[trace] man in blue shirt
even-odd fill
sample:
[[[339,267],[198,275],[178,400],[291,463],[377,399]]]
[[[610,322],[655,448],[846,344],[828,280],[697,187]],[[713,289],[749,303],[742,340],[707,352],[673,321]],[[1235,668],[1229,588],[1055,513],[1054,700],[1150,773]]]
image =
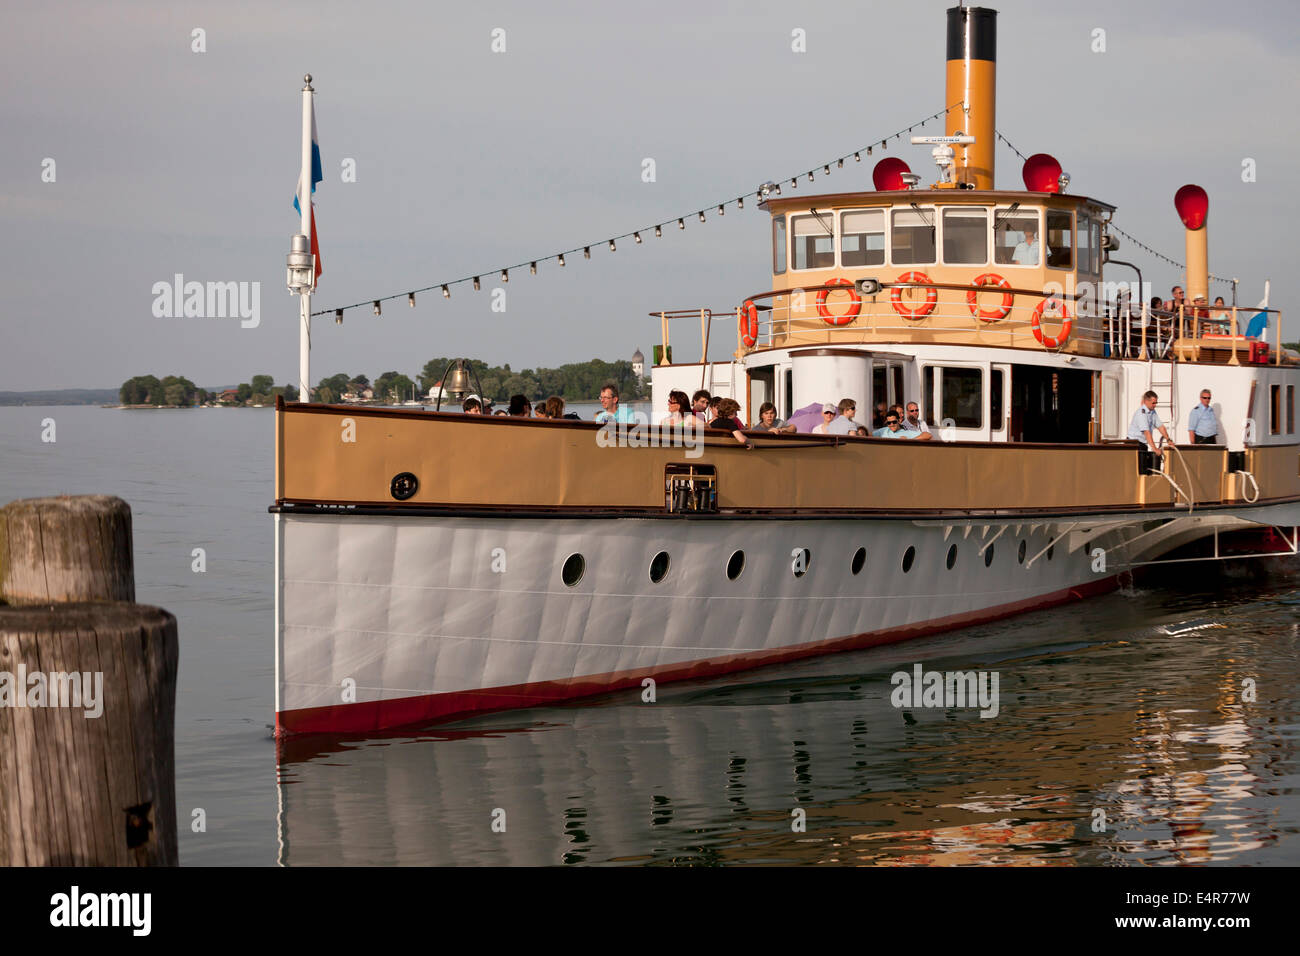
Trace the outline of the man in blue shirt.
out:
[[[614,421],[621,423],[629,423],[633,421],[631,409],[619,405],[619,395],[616,385],[608,384],[600,391],[600,401],[604,410],[596,414],[595,421],[600,422]]]
[[[1142,405],[1133,416],[1127,436],[1129,440],[1146,444],[1150,450],[1157,455],[1162,455],[1162,449],[1156,446],[1154,438],[1156,431],[1160,433],[1169,444],[1174,444],[1155,410],[1158,397],[1155,392],[1149,390],[1143,396]]]
[[[1201,391],[1200,398],[1200,404],[1194,407],[1190,413],[1188,422],[1189,440],[1194,444],[1217,444],[1218,424],[1213,410],[1210,405],[1211,393],[1208,388]]]
[[[890,411],[886,416],[886,423],[884,427],[875,431],[872,435],[877,438],[896,439],[916,439],[923,433],[903,428],[899,418],[896,412]]]

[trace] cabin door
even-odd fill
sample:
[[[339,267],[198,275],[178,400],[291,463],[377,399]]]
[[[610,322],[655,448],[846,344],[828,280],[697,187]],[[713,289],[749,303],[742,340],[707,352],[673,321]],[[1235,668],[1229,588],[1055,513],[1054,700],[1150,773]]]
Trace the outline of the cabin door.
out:
[[[992,364],[990,372],[989,406],[990,440],[994,442],[1005,442],[1009,440],[1009,435],[1011,368],[1010,364]]]

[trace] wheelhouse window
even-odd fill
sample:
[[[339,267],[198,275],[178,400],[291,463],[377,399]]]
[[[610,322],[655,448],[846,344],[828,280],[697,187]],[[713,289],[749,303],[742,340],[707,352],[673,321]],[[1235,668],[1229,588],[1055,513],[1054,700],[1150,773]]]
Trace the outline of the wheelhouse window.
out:
[[[957,207],[943,209],[943,260],[945,264],[985,265],[988,261],[988,209],[980,207]]]
[[[1287,434],[1296,434],[1295,408],[1295,386],[1288,384],[1286,395],[1286,408]]]
[[[1073,233],[1071,212],[1063,210],[1048,210],[1046,216],[1046,263],[1049,268],[1070,269],[1073,265]]]
[[[1078,235],[1077,254],[1078,272],[1083,273],[1095,273],[1096,269],[1092,265],[1092,249],[1091,242],[1092,222],[1091,218],[1085,215],[1080,215],[1078,222]]]
[[[1281,385],[1270,385],[1270,434],[1275,435],[1280,434],[1282,430],[1281,415]]]
[[[897,265],[925,265],[934,264],[936,260],[936,244],[934,219],[935,211],[933,207],[908,210],[894,210],[892,214],[891,247],[891,261]]]
[[[1038,210],[1012,210],[1008,207],[995,209],[994,232],[994,254],[996,263],[1002,265],[1040,266],[1041,262],[1041,232]]]
[[[793,269],[798,270],[833,268],[835,264],[835,258],[833,228],[833,215],[829,213],[815,215],[791,216],[792,249]]]
[[[923,373],[923,404],[927,421],[933,426],[937,422],[945,426],[949,420],[957,428],[978,429],[983,427],[983,374],[982,369],[938,366],[925,366]],[[935,384],[937,376],[938,382],[937,395]]]
[[[841,216],[841,263],[844,267],[883,265],[885,261],[885,225],[884,210],[880,209],[846,211]]]
[[[773,268],[774,274],[782,274],[786,272],[787,264],[787,237],[785,216],[781,215],[773,218]]]
[[[1101,267],[1101,221],[1094,219],[1091,223],[1090,237],[1091,243],[1091,273],[1094,275],[1100,275]]]

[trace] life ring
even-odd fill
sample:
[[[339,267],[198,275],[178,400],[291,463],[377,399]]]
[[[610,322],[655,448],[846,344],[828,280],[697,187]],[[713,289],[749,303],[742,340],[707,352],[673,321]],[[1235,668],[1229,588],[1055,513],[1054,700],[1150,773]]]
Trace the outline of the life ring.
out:
[[[986,287],[1000,288],[1004,290],[1009,290],[1010,286],[1006,279],[994,273],[985,273],[976,278],[967,294],[968,305],[972,314],[985,322],[995,322],[1005,318],[1009,315],[1014,302],[1014,295],[1009,291],[1004,291],[1001,306],[994,310],[977,309],[978,294],[981,288]]]
[[[1059,335],[1055,337],[1043,335],[1041,328],[1041,324],[1044,307],[1050,302],[1054,304],[1057,300],[1053,297],[1040,300],[1033,313],[1031,327],[1035,338],[1046,348],[1057,349],[1063,346],[1069,340],[1072,330],[1072,321],[1067,307],[1063,301],[1060,304],[1063,321]]]
[[[826,308],[826,302],[830,290],[824,288],[818,292],[816,300],[818,314],[828,325],[841,326],[849,324],[860,314],[861,306],[861,300],[854,288],[852,282],[846,279],[837,277],[828,280],[824,285],[843,288],[847,290],[852,299],[849,310],[845,313],[839,315],[833,314]]]
[[[740,333],[742,342],[746,348],[753,348],[756,344],[759,330],[757,306],[750,300],[746,300],[740,311]]]
[[[896,312],[905,318],[914,320],[922,318],[930,314],[933,310],[937,301],[937,290],[930,284],[931,280],[925,273],[917,271],[910,271],[899,276],[897,283],[916,283],[929,285],[926,291],[925,302],[914,309],[902,303],[902,289],[896,285],[891,292],[891,302]]]

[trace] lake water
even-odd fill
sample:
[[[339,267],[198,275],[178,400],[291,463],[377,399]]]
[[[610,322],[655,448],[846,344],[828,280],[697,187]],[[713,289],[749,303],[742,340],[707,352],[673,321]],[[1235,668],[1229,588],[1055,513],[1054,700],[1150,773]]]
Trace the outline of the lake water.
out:
[[[129,501],[134,517],[137,599],[174,612],[180,632],[176,781],[183,865],[825,863],[954,864],[1300,864],[1297,690],[1300,684],[1300,575],[1252,561],[1231,566],[1183,565],[1163,580],[1077,604],[914,642],[774,667],[718,680],[661,686],[653,705],[631,692],[573,705],[491,715],[450,726],[370,740],[298,739],[278,750],[273,737],[272,579],[273,409],[117,410],[86,407],[2,407],[0,411],[0,500],[65,493],[110,493]],[[890,705],[891,675],[918,663],[928,670],[985,670],[1000,675],[1000,713],[983,720],[976,710],[902,710]],[[56,442],[42,442],[43,419],[54,419]],[[206,552],[206,572],[192,571],[194,548]],[[206,832],[191,831],[196,808],[206,811]]]

